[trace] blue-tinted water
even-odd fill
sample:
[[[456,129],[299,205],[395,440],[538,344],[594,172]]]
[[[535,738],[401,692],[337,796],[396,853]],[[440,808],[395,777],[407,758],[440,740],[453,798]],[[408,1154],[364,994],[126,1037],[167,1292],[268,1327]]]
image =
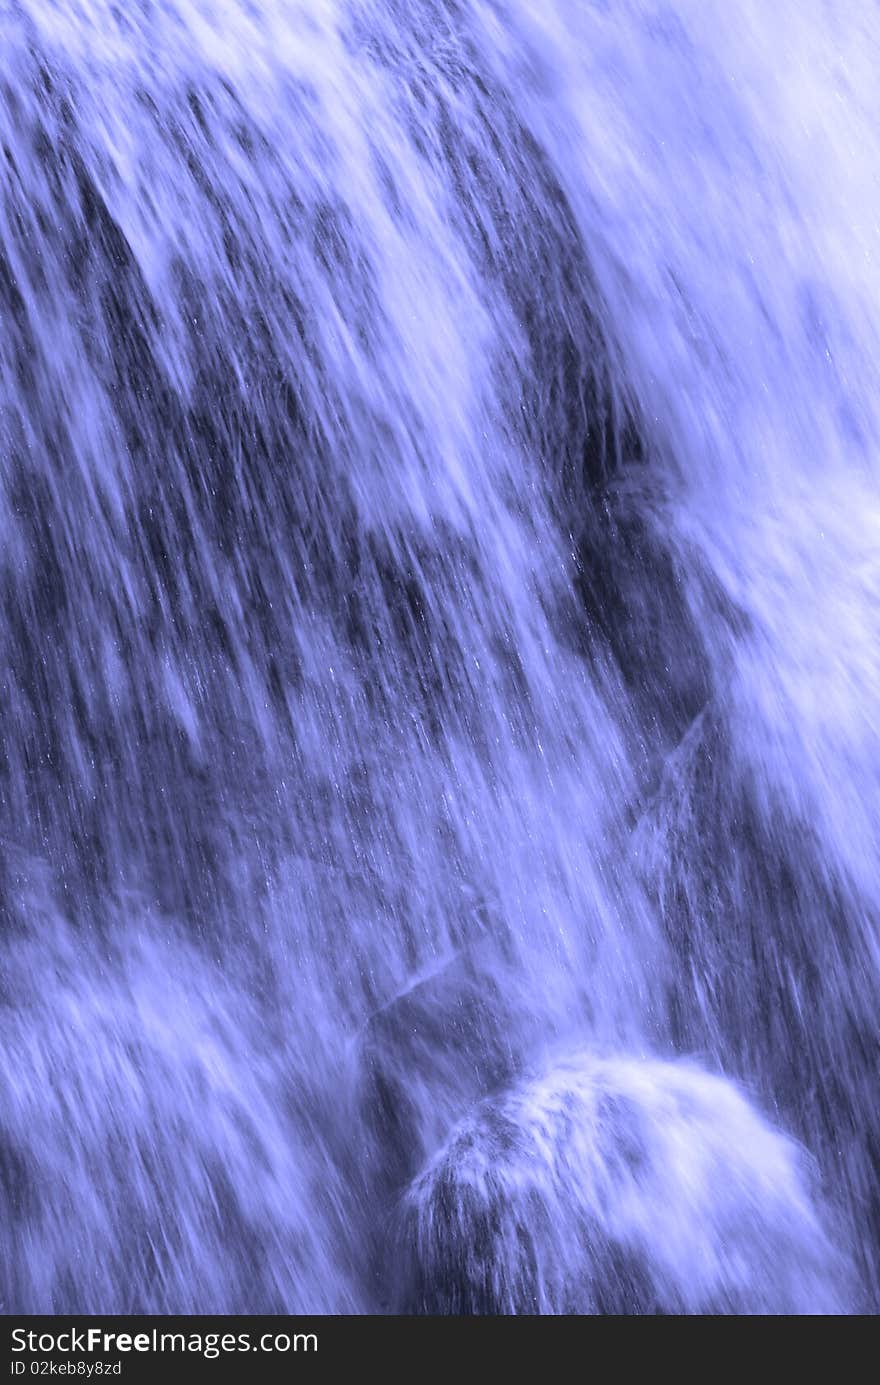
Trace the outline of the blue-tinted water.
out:
[[[541,0],[0,0],[0,977],[0,1307],[8,1312],[830,1312],[880,1305],[880,949],[880,338],[880,21],[871,5],[810,0]]]

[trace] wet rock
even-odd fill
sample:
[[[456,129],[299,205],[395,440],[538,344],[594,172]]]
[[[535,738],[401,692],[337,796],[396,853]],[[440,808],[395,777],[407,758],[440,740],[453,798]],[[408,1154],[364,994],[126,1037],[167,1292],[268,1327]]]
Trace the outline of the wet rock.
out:
[[[764,1121],[731,1083],[688,1064],[599,1058],[580,1053],[539,1077],[485,1102],[463,1121],[408,1191],[401,1214],[398,1294],[401,1310],[434,1314],[555,1313],[801,1313],[846,1311],[833,1286],[845,1281],[812,1194],[801,1148]]]

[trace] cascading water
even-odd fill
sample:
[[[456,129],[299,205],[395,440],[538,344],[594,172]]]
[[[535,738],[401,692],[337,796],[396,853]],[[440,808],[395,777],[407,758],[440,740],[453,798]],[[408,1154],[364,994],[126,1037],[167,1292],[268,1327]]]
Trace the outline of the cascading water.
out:
[[[879,1308],[880,501],[880,276],[880,22],[865,3],[620,0],[0,0],[0,474],[2,478],[0,847],[2,1076],[0,1095],[1,1308],[7,1312],[821,1312]]]

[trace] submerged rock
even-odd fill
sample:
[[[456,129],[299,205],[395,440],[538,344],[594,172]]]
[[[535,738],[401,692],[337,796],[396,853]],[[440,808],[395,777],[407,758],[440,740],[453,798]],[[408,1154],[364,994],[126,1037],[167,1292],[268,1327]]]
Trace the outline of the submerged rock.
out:
[[[402,1210],[399,1297],[402,1310],[435,1314],[546,1313],[826,1313],[847,1311],[838,1287],[847,1280],[810,1189],[809,1169],[801,1148],[766,1122],[731,1083],[687,1063],[609,1059],[579,1053],[543,1075],[483,1103],[454,1130],[446,1144],[408,1190]]]

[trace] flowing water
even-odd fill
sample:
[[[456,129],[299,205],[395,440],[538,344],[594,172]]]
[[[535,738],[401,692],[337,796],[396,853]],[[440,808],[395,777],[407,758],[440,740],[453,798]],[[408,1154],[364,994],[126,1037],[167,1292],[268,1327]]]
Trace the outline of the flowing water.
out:
[[[825,1312],[880,1308],[880,714],[880,19],[861,0],[119,0],[0,0],[0,986],[0,1308],[8,1312]]]

